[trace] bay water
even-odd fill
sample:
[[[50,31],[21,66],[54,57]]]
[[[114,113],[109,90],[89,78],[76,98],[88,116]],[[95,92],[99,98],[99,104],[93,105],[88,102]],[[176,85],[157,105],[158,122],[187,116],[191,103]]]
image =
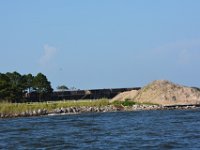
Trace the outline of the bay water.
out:
[[[24,118],[0,119],[0,149],[39,149],[44,150],[49,149],[73,149],[94,150],[117,149],[200,149],[200,112],[199,108],[194,110],[166,110],[125,112],[101,113],[96,113],[73,115],[49,116]]]

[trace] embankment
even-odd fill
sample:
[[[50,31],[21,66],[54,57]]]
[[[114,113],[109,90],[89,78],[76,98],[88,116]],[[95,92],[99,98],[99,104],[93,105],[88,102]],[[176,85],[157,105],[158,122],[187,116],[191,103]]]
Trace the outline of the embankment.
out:
[[[48,116],[55,115],[70,115],[74,114],[91,113],[102,113],[109,112],[128,111],[157,110],[163,110],[182,109],[193,109],[200,108],[200,105],[194,106],[195,105],[190,106],[186,105],[188,106],[165,106],[159,105],[147,104],[137,103],[129,106],[119,105],[114,103],[110,103],[107,105],[96,105],[88,106],[90,105],[84,106],[73,106],[61,107],[57,107],[53,109],[49,109],[49,107],[43,107],[45,106],[38,108],[30,109],[28,105],[26,106],[22,109],[21,110],[13,111],[5,110],[8,108],[4,108],[4,110],[3,112],[1,108],[0,117],[1,118],[8,118],[25,117],[44,116],[50,115]],[[11,106],[16,110],[17,106]],[[62,105],[61,103],[60,106]]]
[[[158,105],[151,105],[141,104],[137,103],[137,104],[133,103],[126,105],[128,104],[122,103],[110,103],[109,100],[103,100],[87,101],[83,100],[85,101],[78,101],[70,102],[72,101],[62,102],[64,101],[49,103],[30,103],[32,104],[25,103],[21,104],[3,103],[0,106],[0,118],[4,118],[25,117],[37,116],[54,115],[75,114],[88,113],[106,112],[127,111],[148,110],[153,110],[162,109],[164,108]]]

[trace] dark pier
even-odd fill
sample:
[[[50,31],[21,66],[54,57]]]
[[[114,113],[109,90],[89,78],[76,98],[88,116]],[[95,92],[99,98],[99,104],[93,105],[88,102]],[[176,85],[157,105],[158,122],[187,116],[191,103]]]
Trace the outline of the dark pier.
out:
[[[118,88],[104,89],[100,89],[82,90],[77,90],[59,91],[54,91],[51,95],[49,99],[48,97],[48,101],[65,100],[72,100],[89,99],[100,99],[105,98],[110,99],[114,97],[120,93],[122,92],[134,90],[138,90],[142,88],[138,87],[135,87],[133,88]],[[30,93],[28,98],[26,99],[29,101],[39,101],[39,97],[37,93]]]
[[[72,100],[85,99],[97,99],[106,98],[110,99],[116,96],[117,95],[122,92],[134,90],[139,90],[140,88],[141,87],[136,87],[134,88],[121,88],[105,89],[99,89],[83,90],[67,91],[59,91],[53,92],[52,97],[53,100],[60,99]]]

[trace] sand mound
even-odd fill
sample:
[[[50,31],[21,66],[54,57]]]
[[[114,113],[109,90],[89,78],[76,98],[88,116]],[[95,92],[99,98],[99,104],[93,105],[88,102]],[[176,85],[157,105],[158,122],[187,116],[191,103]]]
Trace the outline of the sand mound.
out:
[[[123,92],[114,97],[111,101],[111,102],[116,101],[124,101],[128,99],[131,100],[137,95],[138,91],[136,90],[131,90],[133,91]]]
[[[177,84],[175,84],[169,81],[163,80],[158,80],[151,83],[144,87],[140,90],[137,93],[131,100],[139,102],[145,102],[154,103],[162,105],[185,105],[200,104],[200,91],[197,89],[179,85]]]

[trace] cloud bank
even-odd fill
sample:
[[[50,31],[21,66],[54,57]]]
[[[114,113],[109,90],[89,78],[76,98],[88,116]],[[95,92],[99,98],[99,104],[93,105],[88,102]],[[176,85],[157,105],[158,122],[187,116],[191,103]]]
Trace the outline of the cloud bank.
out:
[[[44,52],[42,56],[39,61],[39,64],[42,66],[46,66],[52,61],[56,54],[58,50],[54,47],[52,46],[47,45],[49,44],[45,44],[43,47]]]

